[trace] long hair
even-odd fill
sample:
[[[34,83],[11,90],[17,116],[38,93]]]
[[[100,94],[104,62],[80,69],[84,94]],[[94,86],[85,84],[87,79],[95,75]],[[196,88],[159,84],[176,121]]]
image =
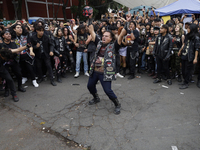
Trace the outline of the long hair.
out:
[[[53,32],[54,37],[58,37],[58,31],[61,30],[61,31],[63,30],[59,27],[55,28],[54,34]]]
[[[196,24],[192,24],[189,26],[190,30],[190,34],[189,32],[186,36],[187,39],[191,40],[195,38],[196,35],[197,37],[198,33],[198,29]]]
[[[7,48],[3,48],[1,49],[0,50],[0,55],[7,60],[9,59],[13,59],[14,57],[14,53],[13,55],[12,51]]]
[[[178,25],[179,27],[179,36],[181,37],[184,33],[184,31],[181,25],[178,24],[176,26]]]
[[[103,33],[107,32],[110,33],[111,38],[112,38],[111,42],[113,43],[116,39],[115,36],[111,30],[107,30]]]
[[[12,39],[15,39],[17,36],[15,31],[13,30],[17,27],[15,26],[19,26],[18,25],[22,27],[22,35],[26,36],[27,34],[28,36],[28,32],[23,25],[17,24],[13,25],[10,29],[10,31]]]
[[[69,28],[65,27],[63,27],[62,30],[63,36],[64,34],[64,30],[67,29],[67,35],[70,35],[70,31]]]

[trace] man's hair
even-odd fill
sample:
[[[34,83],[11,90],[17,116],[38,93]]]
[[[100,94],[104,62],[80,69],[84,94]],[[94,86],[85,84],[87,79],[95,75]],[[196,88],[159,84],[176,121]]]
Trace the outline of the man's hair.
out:
[[[3,48],[1,49],[0,50],[0,54],[3,58],[8,59],[13,59],[14,57],[13,53],[12,52],[12,51],[7,48]]]
[[[115,37],[115,36],[111,30],[107,30],[103,33],[107,32],[110,33],[110,38],[111,36],[112,40],[111,42],[114,42],[116,40]]]
[[[168,25],[164,24],[163,26],[162,24],[162,28],[166,29],[168,34],[169,29],[168,31]]]
[[[43,30],[44,32],[44,26],[43,25],[41,26],[36,26],[35,30],[38,31],[42,31]]]
[[[160,22],[161,21],[160,18],[156,18],[155,20],[154,18],[154,22]]]
[[[9,32],[11,34],[9,30],[10,29],[5,29],[1,32],[1,36],[3,39],[3,35],[7,32]]]

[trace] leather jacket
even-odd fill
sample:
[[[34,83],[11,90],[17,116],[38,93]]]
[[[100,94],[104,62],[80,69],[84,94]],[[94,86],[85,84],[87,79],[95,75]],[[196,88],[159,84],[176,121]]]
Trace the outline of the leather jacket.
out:
[[[196,36],[191,40],[190,40],[188,52],[188,61],[190,62],[194,60],[195,56],[195,51],[199,51],[200,47],[200,38],[197,36]],[[183,52],[186,48],[188,44],[188,39],[185,43],[185,45],[183,49],[182,53],[183,55]]]
[[[56,52],[56,51],[60,53],[61,54],[65,54],[65,55],[69,53],[67,51],[71,52],[70,51],[72,50],[68,47],[70,46],[68,45],[66,40],[63,35],[61,38],[62,39],[63,47],[63,51],[60,51],[60,45],[59,38],[55,37],[54,40],[54,52]]]
[[[154,48],[153,54],[156,56],[160,57],[161,59],[165,60],[169,59],[171,55],[172,47],[173,46],[172,43],[172,38],[169,34],[165,34],[167,35],[164,37],[162,44],[161,41],[162,35],[158,35],[157,39],[156,37],[156,42]]]

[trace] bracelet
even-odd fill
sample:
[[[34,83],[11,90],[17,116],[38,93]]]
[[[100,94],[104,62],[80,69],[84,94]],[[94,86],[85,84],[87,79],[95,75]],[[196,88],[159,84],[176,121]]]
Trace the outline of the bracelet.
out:
[[[26,47],[29,49],[31,46],[27,44]]]

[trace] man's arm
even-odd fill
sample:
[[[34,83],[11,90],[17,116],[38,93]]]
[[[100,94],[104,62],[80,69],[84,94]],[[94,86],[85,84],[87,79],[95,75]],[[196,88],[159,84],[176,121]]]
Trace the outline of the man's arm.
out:
[[[28,46],[22,46],[24,47],[20,47],[16,49],[11,49],[12,53],[17,53],[22,51],[28,48],[26,47]],[[30,49],[33,49],[33,47],[30,47]]]
[[[92,41],[95,42],[96,34],[94,31],[94,28],[92,24],[89,26],[89,32],[92,38]]]

